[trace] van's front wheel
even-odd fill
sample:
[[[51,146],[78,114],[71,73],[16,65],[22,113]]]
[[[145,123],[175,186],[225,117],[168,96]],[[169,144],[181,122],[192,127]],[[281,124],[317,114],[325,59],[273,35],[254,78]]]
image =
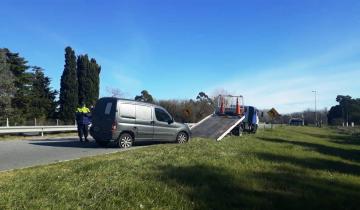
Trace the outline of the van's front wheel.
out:
[[[130,134],[126,133],[122,133],[124,134],[121,134],[119,139],[118,142],[118,146],[121,148],[128,148],[132,146],[133,142],[133,138]]]
[[[177,135],[176,142],[180,144],[185,143],[187,142],[189,138],[187,134],[185,132],[181,132]]]

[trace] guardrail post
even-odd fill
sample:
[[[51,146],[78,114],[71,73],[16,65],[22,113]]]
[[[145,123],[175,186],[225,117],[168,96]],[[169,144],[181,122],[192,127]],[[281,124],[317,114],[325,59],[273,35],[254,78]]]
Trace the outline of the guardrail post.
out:
[[[42,128],[41,134],[42,138],[44,135],[44,131],[43,133],[44,128]]]
[[[10,119],[6,118],[6,127],[9,127],[9,120]]]
[[[57,118],[56,120],[56,124],[58,127],[59,123],[59,120]]]
[[[36,117],[34,120],[35,127],[37,123],[36,121]]]

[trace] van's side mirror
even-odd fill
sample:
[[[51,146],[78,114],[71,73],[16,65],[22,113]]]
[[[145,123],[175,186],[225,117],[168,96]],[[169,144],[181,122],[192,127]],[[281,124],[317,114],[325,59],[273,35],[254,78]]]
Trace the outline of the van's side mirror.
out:
[[[168,122],[168,124],[171,124],[175,121],[173,119],[169,119]]]

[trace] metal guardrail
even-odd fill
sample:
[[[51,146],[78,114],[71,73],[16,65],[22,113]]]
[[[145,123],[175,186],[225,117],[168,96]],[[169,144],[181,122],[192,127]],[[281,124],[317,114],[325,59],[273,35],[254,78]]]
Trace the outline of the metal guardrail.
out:
[[[36,132],[41,133],[41,135],[42,137],[45,132],[55,132],[72,131],[76,131],[77,129],[78,128],[74,125],[70,125],[66,126],[16,126],[0,127],[0,134],[5,134],[24,133],[29,133]]]
[[[270,129],[284,126],[288,125],[286,124],[273,124],[259,123],[258,125],[258,129]]]

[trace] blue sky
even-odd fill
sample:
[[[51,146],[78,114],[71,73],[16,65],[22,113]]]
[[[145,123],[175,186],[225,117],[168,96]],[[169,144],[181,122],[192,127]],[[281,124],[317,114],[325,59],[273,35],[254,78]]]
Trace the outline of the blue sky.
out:
[[[105,1],[55,0],[51,1],[1,0],[0,45],[20,54],[28,60],[30,65],[37,65],[43,67],[47,75],[51,77],[53,88],[58,89],[64,63],[64,48],[69,45],[79,54],[87,53],[101,64],[101,96],[108,96],[107,87],[118,88],[124,92],[126,98],[132,98],[145,88],[157,99],[182,99],[195,98],[199,91],[204,91],[210,95],[218,93],[224,90],[232,94],[240,94],[244,96],[246,104],[264,108],[276,107],[282,113],[305,110],[314,106],[314,94],[310,91],[318,90],[318,108],[330,107],[335,104],[335,97],[339,94],[347,94],[360,98],[360,1],[270,0],[233,1],[219,0],[153,0]]]

